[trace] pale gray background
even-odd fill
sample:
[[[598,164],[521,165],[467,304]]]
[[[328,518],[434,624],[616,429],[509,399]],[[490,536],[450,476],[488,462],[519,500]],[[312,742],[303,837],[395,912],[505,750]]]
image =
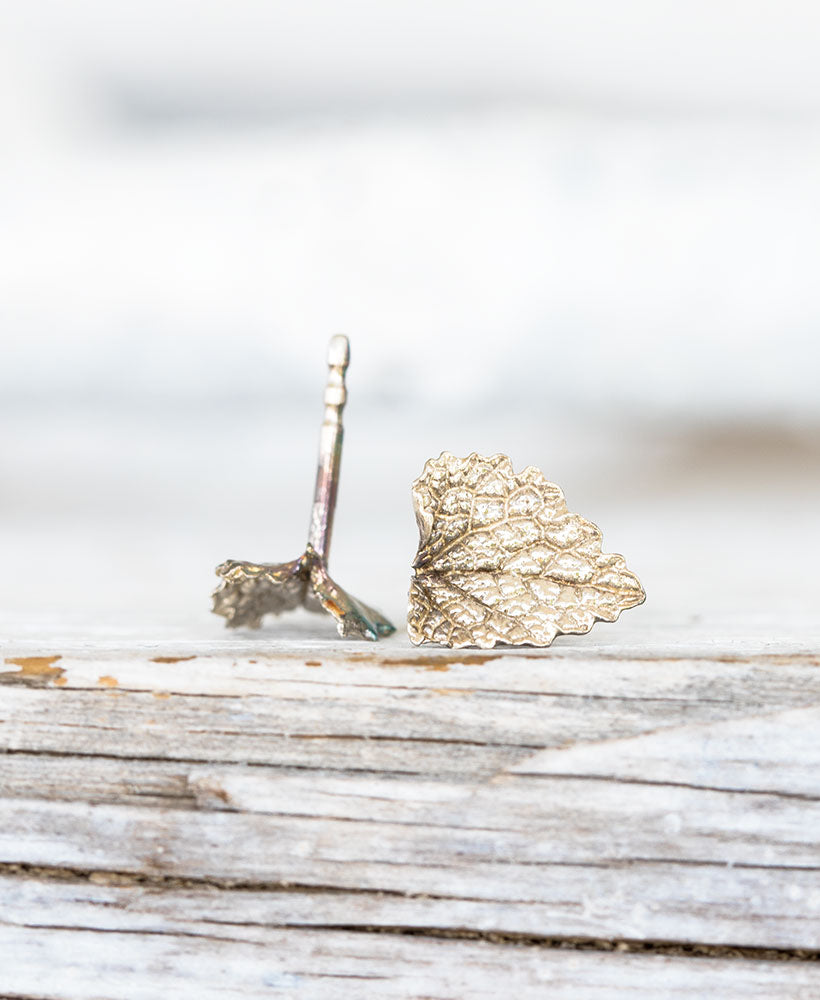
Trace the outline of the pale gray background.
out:
[[[533,462],[563,486],[572,507],[602,524],[608,548],[623,551],[646,584],[650,602],[604,633],[609,641],[650,621],[679,630],[698,615],[724,635],[741,607],[753,609],[765,634],[820,618],[813,563],[820,555],[820,280],[820,13],[811,2],[373,2],[35,2],[7,0],[0,4],[0,623],[6,639],[59,619],[81,632],[91,618],[214,637],[222,625],[206,613],[213,566],[223,558],[292,559],[303,546],[311,497],[327,337],[342,330],[352,338],[351,398],[333,567],[341,582],[401,620],[415,537],[408,486],[432,453],[504,450],[520,466]]]

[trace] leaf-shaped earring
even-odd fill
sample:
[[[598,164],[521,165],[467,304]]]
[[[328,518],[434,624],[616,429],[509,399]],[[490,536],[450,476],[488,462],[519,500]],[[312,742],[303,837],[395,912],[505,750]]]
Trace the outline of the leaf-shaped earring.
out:
[[[225,617],[229,627],[243,626],[257,628],[266,614],[277,614],[302,606],[312,611],[329,613],[336,619],[338,634],[376,640],[394,633],[394,626],[378,612],[352,597],[334,582],[328,574],[327,564],[339,479],[343,434],[342,413],[346,400],[345,373],[349,363],[349,343],[347,337],[339,335],[331,339],[328,354],[329,375],[324,397],[325,409],[320,439],[320,451],[307,550],[295,560],[281,564],[259,564],[229,560],[216,568],[222,582],[213,594],[213,611]]]
[[[434,642],[451,647],[476,646],[489,649],[497,644],[549,646],[558,633],[587,633],[596,620],[615,621],[621,611],[643,603],[645,592],[621,555],[601,553],[602,537],[597,526],[568,510],[562,490],[531,465],[516,476],[509,458],[500,454],[485,458],[474,453],[462,460],[444,451],[438,459],[428,461],[412,492],[420,539],[410,591],[408,630],[412,643]]]

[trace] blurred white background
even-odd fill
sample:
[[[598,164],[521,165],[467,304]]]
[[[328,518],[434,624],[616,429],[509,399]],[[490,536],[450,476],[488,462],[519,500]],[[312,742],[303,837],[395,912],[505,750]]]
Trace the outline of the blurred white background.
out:
[[[753,612],[763,634],[820,619],[812,563],[820,554],[820,281],[820,11],[811,2],[508,2],[142,1],[137,4],[0,1],[0,553],[0,620],[6,639],[55,619],[82,628],[95,617],[149,629],[181,621],[193,634],[220,634],[207,609],[213,566],[224,558],[287,559],[303,547],[311,498],[327,338],[347,332],[354,346],[343,475],[332,566],[341,583],[401,621],[415,537],[408,487],[426,459],[440,451],[506,451],[518,466],[535,463],[564,487],[570,506],[601,524],[608,549],[624,551],[649,592],[648,606],[627,616],[634,637],[650,622],[672,628],[712,614],[717,632]]]

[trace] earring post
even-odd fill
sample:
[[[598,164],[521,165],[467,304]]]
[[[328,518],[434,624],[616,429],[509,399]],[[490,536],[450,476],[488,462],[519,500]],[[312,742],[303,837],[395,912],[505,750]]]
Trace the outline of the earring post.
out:
[[[325,565],[328,559],[338,490],[344,430],[342,416],[347,397],[345,374],[350,361],[349,339],[343,335],[336,335],[330,341],[327,358],[329,370],[324,397],[324,415],[320,433],[319,455],[313,505],[311,515],[308,542]]]

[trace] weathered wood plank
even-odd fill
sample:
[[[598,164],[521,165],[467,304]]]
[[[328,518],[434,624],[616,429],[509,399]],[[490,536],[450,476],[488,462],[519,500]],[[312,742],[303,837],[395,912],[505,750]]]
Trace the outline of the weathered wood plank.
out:
[[[657,788],[551,778],[539,796],[540,810],[535,816],[532,795],[519,780],[480,792],[446,784],[417,786],[419,782],[320,782],[311,792],[309,780],[287,778],[260,786],[257,776],[213,774],[195,790],[202,800],[235,810],[246,804],[264,812],[206,812],[13,800],[0,801],[0,858],[5,862],[256,883],[291,884],[503,902],[504,922],[497,928],[552,934],[593,932],[650,939],[660,935],[677,940],[820,947],[820,803],[809,817],[803,800],[675,788],[660,796]],[[566,867],[572,866],[574,890],[567,880]],[[575,924],[567,919],[573,898]]]
[[[185,989],[158,942],[188,956],[190,941],[223,941],[224,961],[243,962],[247,949],[284,954],[285,978],[318,968],[285,995],[352,997],[351,982],[367,996],[416,996],[417,967],[432,969],[429,996],[484,995],[445,972],[473,948],[501,948],[485,976],[487,996],[510,991],[502,969],[526,954],[551,950],[406,937],[427,931],[819,949],[820,930],[820,659],[807,641],[773,655],[761,639],[729,653],[699,641],[647,660],[631,649],[451,653],[390,647],[368,652],[334,643],[264,652],[143,648],[77,650],[27,666],[22,655],[0,671],[0,820],[0,862],[75,869],[83,883],[42,882],[19,874],[0,879],[1,939],[10,944],[18,932],[54,942],[54,961],[69,970],[51,995],[22,973],[15,991],[58,998],[97,996],[63,956],[82,935],[132,943],[145,995]],[[585,951],[574,980],[566,966],[566,995],[637,996],[651,982],[654,995],[720,995],[769,996],[766,979],[704,979],[701,994],[684,974],[653,984],[659,964],[614,984],[626,964],[594,978],[598,960]],[[291,957],[316,951],[345,960],[346,941],[400,940],[387,980],[335,980],[317,964],[289,965]],[[150,888],[92,885],[112,871],[155,880]],[[14,969],[38,968],[38,943],[14,951]],[[99,925],[103,913],[137,915],[139,926]],[[65,926],[46,928],[46,911],[68,913]],[[375,976],[382,960],[367,943],[361,946]],[[520,988],[540,997],[544,981],[530,977]],[[236,995],[272,988],[251,977]],[[547,957],[544,967],[560,995],[563,981]],[[196,996],[217,987],[203,972]],[[256,923],[275,936],[255,941]],[[173,885],[173,877],[193,881],[187,890]]]
[[[300,926],[303,917],[321,913],[326,901],[257,894],[217,892],[153,893],[142,889],[33,883],[26,886],[0,913],[0,988],[13,995],[79,1000],[150,1000],[163,995],[199,1000],[228,996],[259,998],[279,995],[310,1000],[366,1000],[386,997],[460,999],[508,996],[608,1000],[627,997],[736,998],[815,1000],[820,994],[817,963],[719,959],[572,950],[392,933],[355,933],[330,924],[321,928]],[[356,902],[348,898],[334,911],[337,918]]]
[[[30,684],[56,682],[58,686],[98,690],[113,681],[121,689],[200,695],[289,695],[289,685],[337,685],[340,697],[355,688],[432,689],[456,685],[472,690],[635,698],[643,700],[674,697],[692,701],[727,700],[738,694],[744,703],[764,704],[793,697],[801,680],[818,682],[820,635],[817,630],[800,641],[721,642],[715,638],[685,641],[672,633],[663,643],[647,641],[624,647],[568,641],[546,649],[479,651],[416,647],[392,638],[376,649],[362,649],[362,643],[303,643],[269,640],[266,646],[249,641],[224,651],[219,643],[190,643],[169,649],[143,643],[124,648],[92,643],[86,649],[66,651],[67,642],[1,645],[6,663],[0,673],[0,684]],[[16,661],[30,657],[52,657],[50,667],[29,672]]]
[[[510,863],[575,863],[669,859],[687,862],[798,867],[820,867],[820,801],[765,793],[736,793],[676,786],[657,787],[595,779],[507,775],[481,785],[347,776],[341,779],[317,775],[305,777],[217,771],[192,785],[204,806],[240,810],[213,815],[169,809],[147,812],[131,807],[9,799],[0,801],[0,843],[4,860],[51,864],[57,860],[38,855],[36,838],[17,847],[13,830],[26,820],[35,827],[61,829],[81,853],[83,837],[70,835],[74,825],[91,844],[109,827],[120,829],[111,865],[130,857],[136,846],[128,836],[129,828],[155,829],[179,845],[174,854],[182,865],[226,865],[230,870],[234,852],[202,858],[199,838],[211,823],[219,825],[230,839],[247,836],[261,862],[266,828],[311,841],[323,830],[323,844],[339,842],[342,858],[352,861],[363,855],[343,846],[354,838],[366,850],[365,858],[414,864],[427,857],[477,862],[489,858]],[[195,838],[189,852],[184,851],[187,834]],[[466,838],[457,852],[449,845]],[[36,852],[17,857],[16,851]]]
[[[263,664],[204,657],[203,674],[192,674],[192,663],[158,664],[144,660],[56,662],[46,688],[16,683],[0,687],[0,746],[12,750],[211,762],[234,761],[288,766],[487,775],[527,756],[519,751],[630,737],[669,727],[756,717],[820,703],[820,669],[812,656],[739,664],[707,659],[700,661],[577,660],[481,654],[475,664],[468,655],[460,658],[433,656],[434,670],[425,658],[387,666],[331,657],[306,667],[303,657],[286,656]],[[200,694],[169,694],[169,687],[186,688],[201,686]],[[30,678],[39,685],[43,675]]]
[[[611,866],[565,865],[532,874],[529,882],[519,881],[485,898],[447,895],[445,890],[427,894],[306,887],[281,883],[236,889],[236,883],[193,881],[183,888],[160,876],[145,886],[127,876],[97,871],[69,882],[44,880],[35,875],[0,876],[1,919],[14,923],[30,922],[32,913],[60,912],[67,926],[116,928],[105,923],[105,915],[124,909],[147,925],[186,931],[191,921],[279,926],[331,927],[366,930],[388,929],[531,936],[550,939],[661,941],[698,945],[706,932],[711,946],[816,950],[820,947],[817,916],[820,905],[820,876],[817,872],[725,869],[650,862],[632,869]]]

